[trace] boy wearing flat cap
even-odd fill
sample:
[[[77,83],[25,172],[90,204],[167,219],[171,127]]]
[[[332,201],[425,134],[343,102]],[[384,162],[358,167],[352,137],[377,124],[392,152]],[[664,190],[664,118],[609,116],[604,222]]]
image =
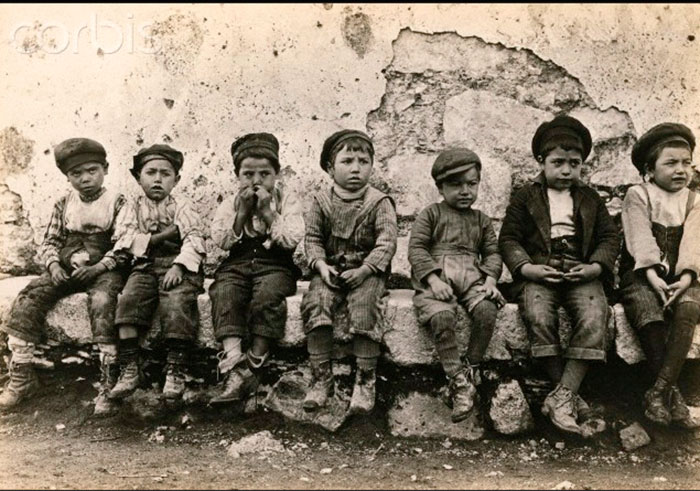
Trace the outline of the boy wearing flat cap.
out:
[[[106,396],[117,377],[117,342],[114,324],[114,313],[119,292],[124,284],[125,271],[130,259],[128,255],[115,250],[113,245],[127,232],[123,224],[129,221],[126,200],[122,194],[102,187],[108,168],[105,149],[99,142],[85,138],[71,138],[60,143],[54,149],[55,162],[60,170],[67,178],[73,189],[55,203],[52,215],[38,254],[47,271],[27,285],[14,301],[8,321],[2,328],[8,335],[8,346],[12,353],[9,382],[0,396],[0,408],[11,408],[37,391],[39,385],[31,363],[35,345],[41,341],[45,316],[58,300],[73,293],[86,291],[88,295],[88,309],[94,342],[99,345],[102,375],[94,410],[96,415],[109,414],[114,408]]]
[[[158,312],[167,348],[166,378],[162,393],[167,400],[180,399],[185,387],[184,377],[190,348],[197,338],[197,297],[203,291],[202,261],[206,253],[200,219],[188,199],[170,193],[179,181],[184,158],[182,153],[167,145],[156,144],[140,150],[133,158],[133,166],[130,171],[145,193],[129,203],[133,220],[128,224],[129,233],[115,245],[115,249],[127,251],[133,256],[133,267],[118,302],[115,323],[119,332],[120,375],[109,395],[110,399],[119,400],[129,395],[139,386],[140,377],[138,336],[151,326],[154,313]]]
[[[700,286],[697,279],[700,272],[700,203],[697,194],[686,187],[692,176],[692,153],[695,147],[695,138],[690,129],[684,125],[675,123],[663,123],[653,127],[639,138],[632,150],[632,162],[646,181],[628,190],[623,203],[622,220],[625,241],[620,264],[620,292],[627,319],[637,332],[651,372],[655,381],[644,397],[645,416],[650,420],[663,425],[673,424],[685,429],[696,429],[700,423],[692,418],[678,387],[677,382],[693,339],[695,327],[700,321]]]
[[[316,272],[302,300],[301,309],[312,371],[312,381],[303,403],[304,409],[310,411],[325,405],[334,385],[330,359],[333,343],[333,322],[336,313],[345,301],[350,318],[350,332],[353,336],[353,349],[357,365],[355,381],[348,414],[368,413],[373,409],[375,402],[376,366],[380,350],[382,315],[387,293],[385,284],[396,248],[397,232],[397,221],[394,203],[390,197],[369,185],[374,155],[373,143],[364,132],[353,130],[341,130],[330,136],[324,143],[320,163],[321,167],[334,180],[331,187],[315,194],[308,217],[305,239],[306,254],[311,269]]]
[[[302,205],[291,188],[280,181],[279,142],[274,135],[267,133],[251,133],[235,140],[230,148],[239,187],[233,195],[223,200],[216,212],[211,228],[211,237],[218,247],[230,252],[215,272],[215,280],[209,290],[212,303],[212,319],[216,338],[223,344],[223,352],[219,354],[219,372],[225,375],[220,392],[209,402],[216,404],[242,400],[256,391],[259,376],[273,344],[283,337],[287,315],[286,297],[295,294],[300,271],[293,261],[293,252],[303,236],[304,226]],[[246,352],[241,347],[245,339],[250,341]]]
[[[545,400],[541,411],[561,430],[587,436],[579,422],[590,416],[590,409],[577,392],[591,362],[606,360],[606,328],[609,311],[603,283],[611,281],[620,240],[617,228],[611,218],[603,201],[594,190],[580,182],[582,167],[591,150],[591,135],[587,128],[575,118],[561,115],[539,126],[532,140],[532,151],[542,170],[533,181],[514,194],[508,207],[499,238],[499,248],[505,263],[512,273],[519,302],[520,313],[529,331],[532,356],[543,361],[546,371],[556,386]],[[572,321],[573,331],[567,348],[562,355],[558,331],[558,309],[560,305],[566,309]]]
[[[413,300],[419,322],[430,327],[443,368],[448,378],[453,423],[459,422],[469,417],[473,409],[479,378],[477,370],[491,339],[498,310],[506,302],[495,285],[502,271],[502,262],[495,233],[490,218],[472,206],[477,199],[481,173],[481,161],[474,152],[466,148],[453,148],[444,151],[438,156],[432,168],[431,174],[444,201],[430,205],[418,215],[412,227],[409,243],[408,257],[412,267],[412,283],[416,292]],[[462,362],[456,336],[456,309],[458,304],[463,306],[474,321],[467,351]]]

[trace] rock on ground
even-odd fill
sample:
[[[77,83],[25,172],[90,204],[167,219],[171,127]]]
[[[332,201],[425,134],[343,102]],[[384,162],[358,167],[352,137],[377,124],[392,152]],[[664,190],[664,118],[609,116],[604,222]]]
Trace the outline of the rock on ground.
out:
[[[489,415],[493,423],[494,429],[500,433],[508,435],[513,435],[526,432],[534,429],[534,420],[529,405],[517,380],[512,380],[508,382],[499,384],[492,399],[489,411]]]
[[[309,413],[303,409],[302,404],[309,386],[311,376],[308,367],[301,367],[297,370],[285,373],[273,387],[263,404],[269,409],[279,413],[289,419],[318,425],[329,431],[334,432],[339,429],[346,419],[349,402],[349,397],[342,391],[338,390],[337,379],[335,395],[329,399],[327,405],[315,411]]]
[[[272,453],[284,452],[285,448],[279,440],[275,439],[270,431],[266,430],[242,438],[228,447],[228,455],[234,458],[238,458],[242,455],[254,453],[260,455],[266,455]]]
[[[474,411],[473,415],[466,420],[459,423],[451,423],[451,411],[439,398],[426,394],[411,392],[405,397],[397,401],[389,410],[387,415],[389,428],[392,435],[406,437],[449,438],[453,440],[477,440],[483,436],[484,430],[479,418],[478,411]]]
[[[619,434],[623,448],[629,452],[651,443],[651,440],[649,436],[642,426],[636,422],[631,425],[621,430]]]

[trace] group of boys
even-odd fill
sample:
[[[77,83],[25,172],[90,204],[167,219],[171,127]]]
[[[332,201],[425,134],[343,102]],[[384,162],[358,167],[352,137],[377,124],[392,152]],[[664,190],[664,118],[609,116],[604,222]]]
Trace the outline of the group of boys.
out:
[[[606,327],[609,310],[604,286],[611,285],[621,237],[598,193],[580,181],[582,166],[592,148],[591,134],[579,120],[559,115],[538,127],[531,149],[543,172],[513,196],[498,239],[490,218],[475,208],[483,164],[477,154],[466,148],[450,148],[439,154],[430,172],[443,201],[429,205],[417,216],[410,233],[409,250],[417,320],[430,329],[448,384],[454,423],[470,417],[478,401],[479,366],[489,345],[499,310],[506,302],[496,285],[504,262],[513,275],[519,307],[530,336],[533,357],[541,359],[555,386],[541,409],[560,430],[578,433],[590,410],[578,391],[591,361],[606,361]],[[356,371],[349,413],[366,414],[374,408],[377,363],[382,339],[388,279],[398,233],[394,199],[369,184],[375,156],[373,141],[362,131],[344,130],[332,134],[323,145],[319,166],[332,178],[332,185],[314,195],[305,221],[301,200],[280,178],[279,141],[269,133],[246,134],[230,146],[238,190],[221,202],[211,223],[210,238],[229,254],[218,267],[209,291],[215,336],[222,346],[217,370],[225,376],[211,404],[238,402],[254,392],[273,344],[283,337],[287,315],[286,297],[294,294],[301,273],[292,256],[302,238],[312,278],[301,304],[312,378],[302,406],[309,412],[323,407],[335,391],[331,359],[334,320],[341,309],[347,309]],[[180,179],[184,154],[160,143],[140,150],[133,158],[132,174],[144,192],[133,201],[102,186],[108,167],[104,147],[91,139],[73,138],[55,147],[55,161],[74,189],[56,203],[39,255],[47,271],[20,292],[4,327],[11,352],[10,379],[0,397],[0,408],[13,407],[39,389],[31,359],[48,311],[62,296],[86,290],[94,342],[99,346],[102,375],[94,413],[111,414],[141,383],[139,339],[158,312],[168,350],[163,396],[175,400],[183,395],[188,357],[197,335],[197,296],[203,292],[205,244],[202,222],[188,200],[170,193]],[[463,351],[457,341],[457,305],[465,307],[473,326],[468,345]],[[560,305],[568,309],[574,328],[567,348],[562,353],[557,314]]]

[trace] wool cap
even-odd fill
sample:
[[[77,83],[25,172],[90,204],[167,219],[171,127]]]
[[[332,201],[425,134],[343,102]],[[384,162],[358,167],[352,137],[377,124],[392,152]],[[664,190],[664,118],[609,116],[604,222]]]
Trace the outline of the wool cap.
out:
[[[431,174],[437,185],[449,176],[469,170],[471,168],[476,167],[479,172],[481,171],[481,162],[477,154],[470,149],[461,147],[463,148],[451,148],[441,152],[436,159],[432,167]]]
[[[238,175],[242,160],[252,155],[259,155],[270,160],[277,173],[280,169],[279,158],[279,143],[277,139],[273,134],[267,133],[249,133],[235,140],[231,146],[231,153],[233,160],[236,175]]]
[[[61,172],[66,174],[73,168],[81,164],[89,162],[96,162],[107,166],[106,152],[103,146],[98,142],[94,140],[86,138],[72,138],[59,143],[54,149],[54,154],[56,163]]]
[[[582,155],[582,160],[586,160],[592,148],[592,138],[590,132],[578,119],[565,115],[559,115],[552,120],[541,124],[537,129],[532,140],[532,152],[535,158],[538,158],[546,147],[559,144],[579,149]]]
[[[665,122],[654,126],[642,135],[633,146],[631,157],[633,165],[643,174],[646,170],[646,166],[651,156],[656,150],[665,145],[672,142],[679,142],[687,144],[692,154],[695,147],[695,138],[691,130],[685,124]]]
[[[155,144],[145,148],[140,149],[137,154],[133,156],[133,166],[130,170],[131,174],[137,179],[141,170],[147,162],[157,159],[165,159],[171,163],[176,173],[179,173],[183,165],[184,158],[182,153],[166,144]]]
[[[358,130],[345,129],[334,133],[329,137],[324,142],[320,160],[320,165],[323,170],[327,172],[331,156],[334,150],[348,140],[354,138],[360,139],[366,142],[369,146],[372,157],[374,156],[374,149],[373,142],[367,134]]]

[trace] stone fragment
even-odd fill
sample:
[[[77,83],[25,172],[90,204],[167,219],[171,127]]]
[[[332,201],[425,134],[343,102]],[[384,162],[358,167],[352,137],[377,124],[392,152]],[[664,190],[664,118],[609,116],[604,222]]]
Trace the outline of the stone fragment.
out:
[[[304,410],[302,404],[308,388],[311,376],[309,368],[301,365],[298,370],[285,373],[272,388],[263,404],[267,408],[281,414],[287,418],[292,420],[316,424],[331,432],[338,430],[347,417],[347,410],[349,403],[349,397],[342,391],[338,390],[337,379],[335,394],[323,408],[309,412]]]
[[[517,380],[512,380],[508,382],[499,384],[492,399],[489,411],[489,415],[494,425],[494,429],[500,433],[508,435],[513,435],[523,433],[534,429],[534,420],[529,405]]]
[[[274,453],[284,452],[285,449],[282,443],[274,437],[270,431],[266,430],[242,438],[232,444],[228,449],[228,455],[234,458],[238,458],[242,455],[248,454],[267,455]]]
[[[620,430],[619,434],[622,445],[625,451],[631,452],[650,443],[651,439],[645,430],[639,423],[636,422],[621,430]]]
[[[477,440],[483,436],[484,430],[476,410],[467,420],[457,423],[451,423],[451,411],[439,398],[429,395],[411,391],[406,397],[399,399],[388,411],[387,418],[391,434],[395,436],[408,437],[449,438],[453,440]]]

